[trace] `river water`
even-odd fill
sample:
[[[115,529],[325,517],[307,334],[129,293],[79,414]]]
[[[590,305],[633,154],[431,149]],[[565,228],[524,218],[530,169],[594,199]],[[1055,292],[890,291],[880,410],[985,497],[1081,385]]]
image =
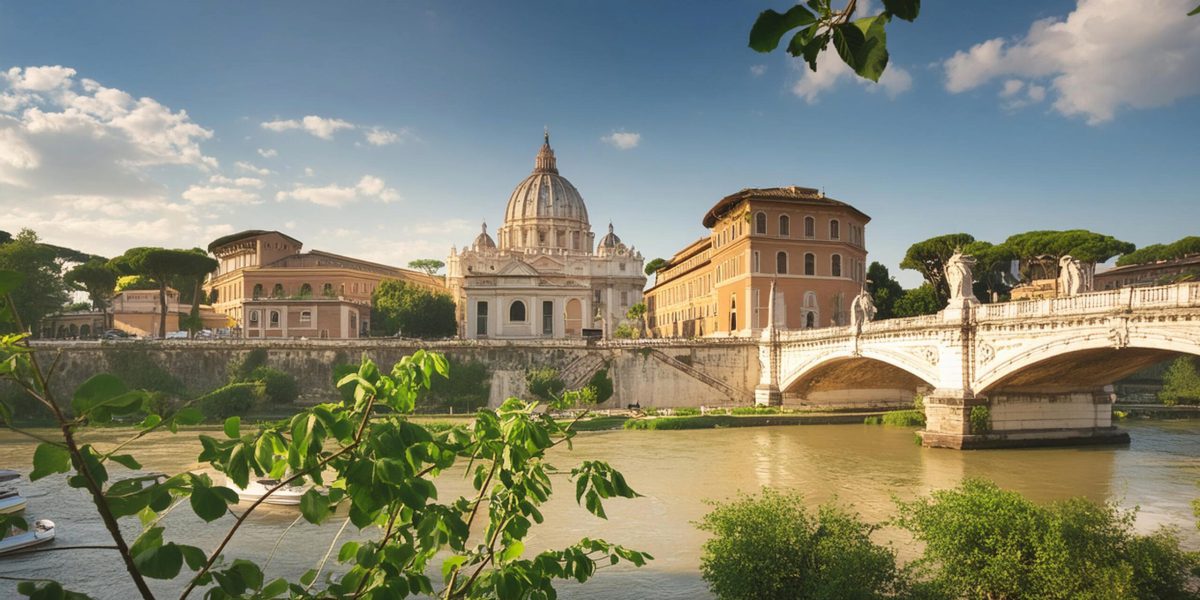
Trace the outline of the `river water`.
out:
[[[796,426],[689,431],[616,431],[579,434],[573,451],[556,452],[551,462],[563,470],[585,459],[610,461],[644,497],[632,500],[610,500],[606,505],[608,520],[600,520],[574,504],[573,487],[565,482],[545,509],[546,523],[536,528],[527,543],[528,552],[567,545],[583,536],[599,537],[653,554],[656,558],[646,568],[604,568],[586,585],[562,584],[559,594],[565,598],[710,598],[698,571],[701,544],[707,537],[692,525],[710,509],[705,503],[768,486],[801,492],[813,505],[833,501],[850,506],[870,522],[883,522],[894,514],[894,498],[907,499],[957,485],[964,477],[985,477],[1040,502],[1079,496],[1141,508],[1136,526],[1145,532],[1161,525],[1177,526],[1187,547],[1200,550],[1200,541],[1189,503],[1200,494],[1200,421],[1148,421],[1129,424],[1131,446],[977,451],[926,449],[913,444],[913,430],[865,425]],[[237,534],[226,555],[265,562],[279,543],[267,570],[268,577],[285,576],[294,579],[320,561],[345,520],[340,516],[319,527],[296,521],[298,510],[269,506],[257,512]],[[71,550],[0,559],[0,576],[54,578],[99,600],[137,597],[112,551]],[[111,543],[83,492],[66,487],[63,475],[20,486],[29,501],[28,518],[50,518],[58,525],[57,546]],[[132,450],[147,471],[177,472],[198,467],[196,433],[153,435]],[[168,516],[167,539],[212,549],[233,519],[229,517],[207,526],[183,507]],[[10,432],[0,433],[0,466],[29,471],[34,444]],[[445,474],[438,483],[443,503],[470,491],[460,472]],[[917,552],[904,533],[886,527],[877,533],[878,541],[893,544],[903,560]],[[86,441],[103,446],[120,439],[118,430],[89,431]],[[153,582],[161,597],[175,597],[182,584],[175,582]],[[341,534],[340,541],[379,533],[348,527]],[[0,580],[0,597],[15,597],[15,582]],[[125,519],[129,540],[137,535],[137,519]]]

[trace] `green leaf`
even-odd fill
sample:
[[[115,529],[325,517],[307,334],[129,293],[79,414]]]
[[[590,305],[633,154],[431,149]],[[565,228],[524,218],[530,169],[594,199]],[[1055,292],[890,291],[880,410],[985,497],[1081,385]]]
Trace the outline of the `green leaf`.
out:
[[[305,586],[311,585],[315,580],[318,573],[315,569],[308,569],[300,578],[300,583]]]
[[[112,455],[108,457],[111,460],[133,470],[141,470],[141,464],[131,455],[125,454],[123,455]]]
[[[886,46],[886,24],[891,20],[885,13],[876,16],[855,20],[854,25],[864,34],[864,41],[859,51],[858,60],[860,66],[855,70],[860,76],[877,82],[888,64],[889,56]]]
[[[860,67],[859,54],[866,42],[865,36],[860,28],[855,23],[843,23],[833,28],[833,40],[835,48],[845,63],[857,73]]]
[[[224,431],[227,437],[232,439],[236,439],[240,437],[240,416],[233,416],[226,419],[224,426]]]
[[[307,521],[313,524],[320,524],[330,516],[331,512],[329,508],[329,499],[315,488],[310,488],[301,496],[300,505],[301,514]]]
[[[914,21],[919,16],[920,4],[920,0],[883,0],[885,12],[889,14],[910,22]],[[1199,7],[1196,11],[1200,11]]]
[[[144,576],[157,579],[172,579],[179,574],[183,561],[183,556],[179,546],[173,543],[167,543],[160,546],[154,547],[134,556],[134,562],[138,569]]]
[[[755,22],[750,33],[749,42],[749,47],[759,52],[770,52],[776,48],[784,33],[798,27],[804,27],[817,21],[812,12],[797,4],[785,13],[781,14],[773,10],[767,10],[762,12]]]
[[[258,597],[266,599],[273,598],[285,593],[288,589],[288,583],[286,579],[278,578],[269,583],[259,592]]]
[[[24,277],[21,273],[7,270],[0,270],[0,295],[7,294],[17,289]]]
[[[70,455],[66,449],[49,443],[42,443],[36,447],[33,459],[34,468],[29,477],[30,481],[35,481],[50,474],[67,472],[71,468]]]
[[[1188,13],[1187,12],[1188,16],[1194,16],[1200,14],[1200,6],[1196,6],[1198,7],[1194,9]]]
[[[118,411],[129,411],[140,406],[145,397],[144,393],[136,391],[131,392],[123,382],[115,376],[107,373],[102,373],[92,377],[79,386],[75,391],[71,404],[72,410],[76,416],[85,416],[91,414],[95,420],[102,421],[110,420],[108,412],[99,409],[106,408]]]
[[[354,558],[360,546],[359,542],[352,541],[347,542],[340,548],[338,556],[338,561],[344,563]]]
[[[164,527],[153,527],[146,530],[138,537],[130,548],[131,555],[136,556],[154,548],[161,546],[163,542],[162,538]]]
[[[175,422],[181,425],[192,425],[200,423],[203,419],[203,414],[199,409],[192,407],[188,407],[182,409],[175,414],[173,418]]]
[[[227,513],[228,504],[237,502],[237,496],[234,491],[223,486],[211,486],[206,483],[202,483],[199,479],[194,479],[192,492],[189,499],[193,511],[206,522],[211,522],[218,519]]]
[[[518,540],[514,540],[504,550],[501,556],[501,562],[508,562],[516,559],[520,557],[524,550],[524,544]]]
[[[191,571],[199,571],[207,562],[207,557],[203,550],[195,546],[183,545],[178,545],[186,564]]]

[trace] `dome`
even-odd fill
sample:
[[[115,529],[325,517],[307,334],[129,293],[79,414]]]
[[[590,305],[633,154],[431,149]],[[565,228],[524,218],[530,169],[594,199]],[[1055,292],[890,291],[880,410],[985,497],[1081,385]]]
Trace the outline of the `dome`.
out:
[[[487,232],[486,221],[482,225],[481,233],[476,237],[473,244],[473,248],[477,250],[484,249],[496,249],[496,243]]]
[[[551,220],[570,221],[588,228],[588,215],[583,199],[574,186],[565,178],[559,175],[553,150],[550,146],[547,132],[543,144],[535,160],[535,168],[532,173],[517,185],[509,199],[505,214],[505,227],[516,225],[521,221],[538,220]]]
[[[608,228],[608,232],[601,240],[599,244],[599,248],[603,248],[614,249],[621,245],[621,240],[614,232],[613,224],[610,221]]]

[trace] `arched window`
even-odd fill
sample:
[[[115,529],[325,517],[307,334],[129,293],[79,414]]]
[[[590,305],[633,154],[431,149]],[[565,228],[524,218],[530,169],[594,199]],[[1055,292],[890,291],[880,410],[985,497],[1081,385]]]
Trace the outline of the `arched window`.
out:
[[[252,297],[256,299],[262,297],[264,290],[262,284],[256,284],[253,289]]]
[[[91,334],[91,330],[89,325],[85,324],[80,326],[79,333],[80,337],[87,337]]]
[[[842,263],[841,256],[837,254],[833,254],[831,258],[831,275],[834,277],[842,277]]]
[[[836,240],[840,239],[840,224],[838,220],[834,219],[830,221],[830,240]]]
[[[282,298],[284,295],[284,291],[282,283],[276,283],[273,288],[272,297],[277,298]]]
[[[808,312],[806,316],[806,328],[814,328],[816,325],[815,321],[816,321],[816,312]]]
[[[731,296],[729,328],[730,332],[736,331],[737,327],[736,300],[736,295]]]
[[[805,218],[804,233],[805,237],[811,238],[815,237],[815,221],[814,217],[808,216]]]
[[[333,283],[325,283],[323,286],[323,295],[327,297],[334,297]]]
[[[249,323],[252,325],[256,325],[259,323],[260,315],[258,310],[251,310],[249,316]]]
[[[815,276],[815,255],[812,253],[806,253],[804,260],[804,274],[808,276]]]
[[[280,313],[277,311],[270,311],[269,316],[269,327],[279,327],[280,323]]]
[[[509,319],[513,322],[522,322],[526,321],[526,309],[525,305],[522,301],[518,300],[510,304]]]
[[[311,284],[305,283],[301,285],[300,294],[301,296],[307,298],[311,297],[313,294]]]
[[[777,253],[777,273],[782,274],[786,274],[788,271],[788,257],[786,252],[781,251]]]
[[[755,216],[755,233],[760,234],[767,234],[767,218],[764,212],[758,212]]]
[[[781,215],[779,218],[779,236],[790,236],[790,218],[786,215]]]

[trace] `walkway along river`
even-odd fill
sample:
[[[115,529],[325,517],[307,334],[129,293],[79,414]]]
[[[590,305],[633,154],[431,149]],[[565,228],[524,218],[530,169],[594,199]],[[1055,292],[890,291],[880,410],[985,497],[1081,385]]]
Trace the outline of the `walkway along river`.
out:
[[[894,514],[893,495],[904,499],[957,485],[965,476],[986,477],[1041,502],[1082,495],[1095,500],[1112,499],[1127,507],[1141,506],[1137,527],[1147,532],[1161,524],[1178,526],[1188,549],[1200,549],[1200,543],[1189,502],[1200,495],[1200,421],[1130,422],[1131,446],[984,451],[962,451],[922,448],[913,443],[913,430],[865,425],[798,426],[690,431],[616,431],[579,434],[573,452],[556,453],[551,462],[564,469],[586,459],[609,460],[645,498],[607,502],[608,521],[597,519],[576,505],[565,475],[546,511],[546,524],[536,527],[529,541],[529,551],[566,545],[584,536],[600,537],[652,553],[657,559],[644,569],[606,568],[585,586],[562,585],[563,598],[704,598],[709,596],[698,572],[700,548],[706,537],[692,526],[709,509],[705,502],[768,486],[803,492],[813,505],[832,500],[851,505],[870,522],[882,522]],[[0,560],[0,575],[24,577],[50,576],[98,599],[123,599],[135,596],[114,556],[107,551],[61,551]],[[21,487],[29,502],[28,517],[53,519],[60,529],[56,545],[107,543],[107,536],[82,492],[66,487],[63,476],[53,476]],[[267,570],[268,577],[284,575],[294,579],[318,562],[345,519],[338,517],[319,528],[300,521],[287,532]],[[254,516],[233,542],[227,555],[265,562],[277,540],[299,515],[294,509],[271,507]],[[133,451],[148,471],[176,472],[194,467],[199,448],[195,432],[156,436]],[[187,510],[170,514],[167,536],[211,549],[232,519],[228,518],[206,526]],[[0,466],[29,471],[34,444],[9,432],[0,434]],[[441,501],[448,502],[469,488],[460,471],[444,475],[439,482]],[[878,533],[880,541],[895,543],[903,560],[915,555],[904,534],[888,527]],[[105,443],[120,437],[113,429],[86,433],[89,441]],[[15,597],[15,581],[0,581],[0,597]],[[155,590],[177,594],[182,581],[155,584]],[[137,519],[125,519],[129,540],[137,534]],[[341,539],[360,536],[351,525]]]

